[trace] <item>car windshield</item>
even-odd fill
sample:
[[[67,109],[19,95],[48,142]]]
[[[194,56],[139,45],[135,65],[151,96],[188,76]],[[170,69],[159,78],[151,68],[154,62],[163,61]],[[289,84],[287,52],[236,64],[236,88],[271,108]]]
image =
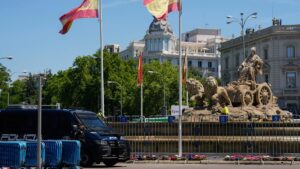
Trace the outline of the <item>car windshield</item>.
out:
[[[89,115],[79,113],[77,114],[79,118],[86,127],[93,130],[108,130],[108,128],[103,121],[99,119],[96,115],[88,114]]]

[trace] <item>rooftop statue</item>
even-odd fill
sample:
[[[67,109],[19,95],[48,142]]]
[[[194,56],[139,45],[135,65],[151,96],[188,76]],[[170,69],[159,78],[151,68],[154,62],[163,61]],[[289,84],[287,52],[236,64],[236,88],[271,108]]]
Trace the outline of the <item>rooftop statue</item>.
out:
[[[173,31],[171,27],[166,20],[162,19],[163,20],[158,20],[154,17],[152,18],[154,18],[152,22],[149,27],[149,33],[156,32],[160,32],[169,33],[173,34]]]

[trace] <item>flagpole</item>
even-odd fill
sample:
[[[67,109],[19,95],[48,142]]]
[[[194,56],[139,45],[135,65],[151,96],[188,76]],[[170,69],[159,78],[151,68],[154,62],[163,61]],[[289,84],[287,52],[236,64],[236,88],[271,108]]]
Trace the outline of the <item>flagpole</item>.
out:
[[[178,134],[179,138],[178,145],[178,156],[181,157],[182,157],[182,55],[181,36],[181,23],[182,9],[180,9],[179,12],[179,117]],[[180,4],[182,5],[181,2]]]
[[[101,67],[101,112],[103,116],[104,117],[105,117],[104,96],[104,81],[103,64],[103,32],[102,25],[103,27],[102,22],[102,0],[98,0],[99,7],[98,11],[100,26],[100,51]]]

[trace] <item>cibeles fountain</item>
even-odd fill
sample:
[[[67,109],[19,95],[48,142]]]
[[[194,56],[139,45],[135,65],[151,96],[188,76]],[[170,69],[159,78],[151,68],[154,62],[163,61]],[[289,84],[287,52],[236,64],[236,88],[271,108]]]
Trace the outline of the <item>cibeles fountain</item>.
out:
[[[238,69],[239,77],[237,81],[233,81],[225,86],[218,86],[217,80],[211,76],[207,77],[203,84],[198,80],[191,78],[187,80],[187,89],[190,96],[190,100],[195,102],[196,106],[193,108],[186,109],[183,114],[183,120],[187,120],[191,117],[200,117],[193,120],[198,119],[202,121],[218,121],[218,118],[223,108],[221,105],[226,105],[229,111],[229,121],[272,121],[272,117],[276,116],[279,117],[280,121],[292,121],[292,113],[280,109],[277,103],[277,99],[273,94],[271,88],[271,84],[265,82],[263,83],[257,83],[256,78],[258,74],[262,74],[263,69],[263,61],[256,53],[255,47],[251,47],[251,53],[242,63]]]

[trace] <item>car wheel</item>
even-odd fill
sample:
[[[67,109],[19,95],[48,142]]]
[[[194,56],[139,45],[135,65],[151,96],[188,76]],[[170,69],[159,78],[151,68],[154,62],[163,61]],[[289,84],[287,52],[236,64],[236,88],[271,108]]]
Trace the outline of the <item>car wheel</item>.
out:
[[[81,166],[85,167],[89,167],[92,166],[93,162],[92,160],[88,154],[84,152],[82,152],[81,155],[81,161],[80,162]]]
[[[103,161],[103,162],[107,167],[111,167],[115,165],[118,161],[114,160],[110,160],[106,161]]]

